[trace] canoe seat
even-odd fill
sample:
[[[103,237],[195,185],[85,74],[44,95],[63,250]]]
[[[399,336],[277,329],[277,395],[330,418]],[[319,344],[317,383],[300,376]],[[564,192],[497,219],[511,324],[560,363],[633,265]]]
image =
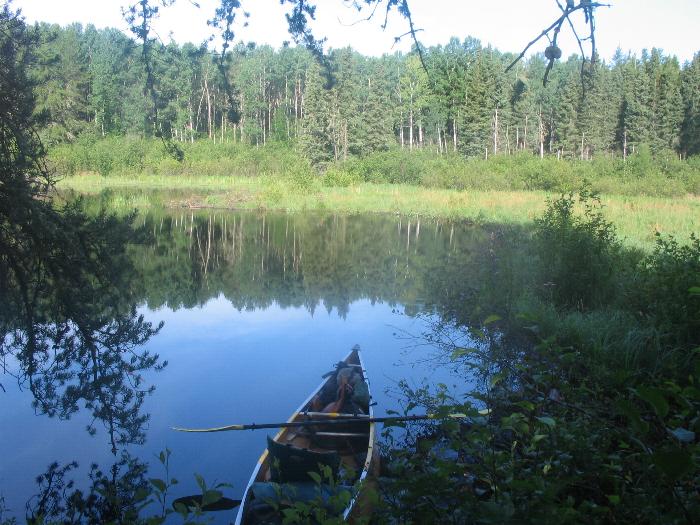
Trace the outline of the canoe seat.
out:
[[[289,444],[278,443],[268,436],[267,441],[270,458],[270,465],[271,481],[278,483],[287,483],[310,482],[311,478],[308,472],[319,472],[319,465],[330,467],[333,478],[337,478],[341,460],[340,456],[336,451],[320,452],[295,447]]]
[[[314,436],[327,437],[350,438],[368,438],[370,433],[362,433],[340,432],[316,432]]]

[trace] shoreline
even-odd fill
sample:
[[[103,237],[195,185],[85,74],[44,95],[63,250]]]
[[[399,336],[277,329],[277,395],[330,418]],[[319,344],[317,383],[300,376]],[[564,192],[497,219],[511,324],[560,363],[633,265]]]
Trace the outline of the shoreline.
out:
[[[253,210],[299,212],[371,213],[401,215],[433,219],[463,220],[475,223],[528,224],[544,210],[547,199],[560,193],[540,191],[462,190],[438,189],[410,185],[362,183],[348,186],[325,186],[318,180],[301,182],[277,177],[198,176],[179,177],[150,175],[119,175],[103,177],[97,174],[82,174],[60,179],[57,190],[70,190],[82,195],[97,195],[107,190],[114,190],[109,206],[117,210],[172,209]],[[601,199],[606,217],[612,221],[626,244],[646,248],[653,245],[656,232],[673,235],[684,243],[692,233],[700,232],[700,197],[695,195],[679,197],[657,197],[602,194]]]

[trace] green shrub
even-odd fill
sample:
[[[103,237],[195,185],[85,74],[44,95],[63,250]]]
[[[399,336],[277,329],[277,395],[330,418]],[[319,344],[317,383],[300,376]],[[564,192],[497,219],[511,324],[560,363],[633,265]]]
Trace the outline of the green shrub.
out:
[[[322,180],[323,185],[329,187],[347,187],[356,185],[362,182],[362,179],[357,175],[340,167],[332,166],[327,169],[323,175]]]
[[[636,302],[635,307],[645,316],[649,317],[657,328],[676,344],[685,347],[700,347],[700,238],[691,234],[691,243],[682,246],[672,237],[663,237],[658,233],[654,252],[645,259],[640,266],[640,273],[637,286],[633,291]]]
[[[346,186],[360,182],[406,184],[445,189],[466,190],[543,190],[555,192],[568,192],[588,182],[593,190],[603,193],[632,195],[671,196],[700,193],[700,159],[692,158],[687,161],[679,160],[672,151],[652,157],[648,148],[640,147],[639,151],[625,160],[599,156],[592,161],[562,160],[549,156],[542,159],[527,152],[510,155],[495,155],[486,160],[482,158],[467,158],[452,153],[440,155],[429,149],[408,150],[396,148],[328,165],[322,182],[326,185]],[[206,175],[255,177],[264,175],[289,177],[291,173],[312,169],[307,159],[289,143],[271,142],[261,148],[239,143],[215,143],[210,140],[176,143],[184,154],[184,161],[177,161],[165,151],[162,141],[131,136],[110,136],[100,139],[90,134],[85,134],[73,143],[54,146],[49,153],[49,161],[60,175],[71,175],[81,172],[96,172],[105,175],[115,174]]]
[[[563,194],[557,199],[548,201],[544,214],[535,220],[535,240],[540,262],[541,283],[549,292],[555,304],[560,306],[587,309],[608,299],[612,293],[613,274],[620,257],[620,245],[613,225],[604,218],[600,201],[596,194],[583,188],[576,199],[573,193]]]

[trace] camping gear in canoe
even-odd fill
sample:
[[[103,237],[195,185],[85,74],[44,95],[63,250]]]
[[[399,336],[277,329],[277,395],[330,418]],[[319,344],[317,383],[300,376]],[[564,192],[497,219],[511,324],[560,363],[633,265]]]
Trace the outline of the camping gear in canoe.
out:
[[[348,522],[366,511],[361,501],[361,491],[368,477],[376,467],[375,448],[376,438],[375,423],[368,420],[373,417],[365,371],[357,344],[345,359],[337,364],[335,370],[325,375],[325,379],[289,418],[288,422],[321,421],[315,424],[282,428],[273,438],[267,437],[267,448],[259,459],[246,488],[235,525],[267,524],[282,523],[279,509],[299,502],[320,501],[330,513],[336,513]],[[338,509],[337,504],[344,499],[333,497],[346,490],[350,496],[344,508]],[[332,474],[334,482],[329,484],[321,471]]]

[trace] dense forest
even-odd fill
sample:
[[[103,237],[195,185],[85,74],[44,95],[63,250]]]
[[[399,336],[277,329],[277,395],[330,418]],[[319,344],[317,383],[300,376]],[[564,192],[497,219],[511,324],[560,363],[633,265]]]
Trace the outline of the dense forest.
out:
[[[36,82],[37,108],[46,121],[41,135],[48,146],[73,141],[81,135],[163,135],[181,143],[204,139],[216,142],[241,142],[261,146],[271,141],[294,142],[314,164],[345,159],[395,147],[485,157],[522,151],[584,160],[600,156],[624,157],[646,147],[653,153],[685,157],[700,153],[700,54],[684,65],[655,48],[639,57],[618,52],[609,63],[599,61],[582,68],[580,56],[573,55],[555,66],[546,86],[542,82],[547,60],[538,54],[505,72],[515,55],[486,47],[472,37],[425,49],[425,69],[417,53],[365,57],[349,48],[330,51],[327,63],[321,66],[306,48],[285,46],[278,50],[265,46],[237,44],[221,64],[220,57],[203,46],[170,44],[151,47],[157,122],[150,118],[154,102],[144,89],[146,78],[141,46],[118,30],[73,25],[65,28],[45,24],[38,26],[42,40],[31,72]]]

